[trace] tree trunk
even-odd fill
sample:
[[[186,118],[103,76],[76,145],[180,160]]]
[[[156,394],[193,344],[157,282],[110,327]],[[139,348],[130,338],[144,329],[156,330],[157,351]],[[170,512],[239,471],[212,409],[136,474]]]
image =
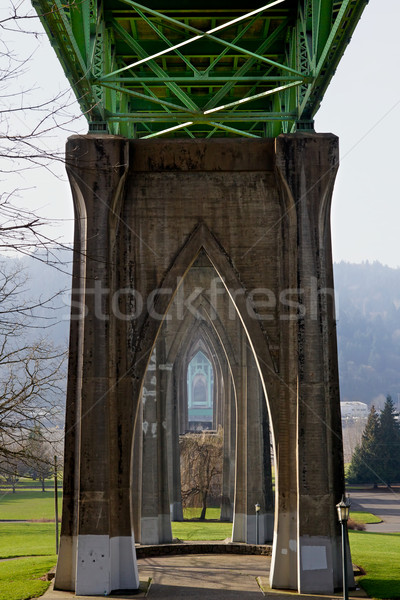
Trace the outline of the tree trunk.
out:
[[[40,478],[42,488],[42,492],[45,492],[45,480],[44,478]]]
[[[202,503],[202,509],[200,517],[200,520],[205,520],[207,504],[207,493],[205,493],[203,494]]]

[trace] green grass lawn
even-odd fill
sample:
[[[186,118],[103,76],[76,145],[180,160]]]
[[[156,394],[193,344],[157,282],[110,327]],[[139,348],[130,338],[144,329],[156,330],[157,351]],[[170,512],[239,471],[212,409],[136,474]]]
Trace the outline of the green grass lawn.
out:
[[[232,535],[232,523],[220,522],[218,520],[220,517],[220,508],[207,508],[206,514],[206,518],[218,521],[195,521],[172,522],[172,531],[173,537],[183,540],[194,541],[218,541],[223,540]],[[201,512],[201,508],[186,508],[184,511],[184,519],[199,519]]]
[[[196,540],[203,541],[210,540],[214,541],[223,540],[232,535],[232,523],[214,522],[185,521],[181,522],[172,522],[172,531],[173,537],[190,541]]]
[[[382,522],[380,518],[371,513],[358,511],[351,511],[350,514],[350,518],[358,523],[369,524]]]
[[[10,558],[10,560],[0,560],[0,600],[25,600],[43,595],[50,583],[40,580],[56,563],[55,546],[55,525],[48,523],[0,523],[0,559]],[[21,556],[25,558],[11,558]]]
[[[43,594],[51,583],[39,579],[52,568],[56,563],[56,555],[49,555],[49,556],[33,558],[12,560],[0,562],[0,600],[24,600],[37,597]]]
[[[0,493],[0,520],[16,520],[20,519],[27,520],[55,520],[54,490],[44,492],[38,491],[18,491],[14,494],[11,492],[5,492],[3,489]],[[58,497],[59,515],[61,515],[62,494],[59,490]]]
[[[42,485],[40,481],[31,479],[27,477],[21,477],[18,481],[16,485],[17,490],[16,493],[21,490],[42,490]],[[45,479],[45,490],[48,491],[54,489],[54,479]],[[5,483],[3,479],[0,479],[0,491],[13,491],[10,485]],[[59,479],[59,489],[62,485],[62,481],[63,480]]]
[[[50,555],[55,552],[55,524],[47,523],[0,523],[0,558],[5,558],[23,556],[40,556]]]
[[[400,598],[400,533],[378,533],[351,531],[349,534],[353,563],[361,567],[366,571],[366,575],[359,578],[359,582],[370,597],[377,598]]]
[[[201,512],[201,508],[185,508],[183,512],[184,512],[184,518],[187,519],[195,519],[200,517]],[[219,519],[220,517],[220,508],[207,508],[206,513],[206,519]]]

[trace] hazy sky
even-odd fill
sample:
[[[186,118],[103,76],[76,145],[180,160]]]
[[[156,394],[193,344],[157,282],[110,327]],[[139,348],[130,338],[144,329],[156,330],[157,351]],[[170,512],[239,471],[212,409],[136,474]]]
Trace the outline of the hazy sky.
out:
[[[392,267],[400,267],[400,193],[398,188],[400,127],[400,48],[398,26],[400,22],[400,0],[370,0],[326,94],[315,120],[316,131],[336,133],[340,139],[341,164],[336,182],[333,204],[332,225],[334,260],[356,262],[377,260]],[[21,193],[23,204],[39,206],[45,215],[57,221],[58,225],[51,234],[55,237],[61,235],[65,242],[72,241],[72,202],[68,184],[61,166],[55,169],[61,180],[42,170],[29,171],[13,180],[8,176],[8,185],[24,188]],[[67,80],[47,40],[43,35],[23,80],[18,82],[19,89],[35,86],[34,98],[47,98],[67,88]],[[37,46],[37,41],[21,34],[13,34],[11,42],[16,52],[27,54]],[[47,140],[49,147],[63,147],[68,131],[60,131]],[[87,131],[86,120],[81,118],[68,128],[83,133]],[[0,16],[5,12],[0,7]]]

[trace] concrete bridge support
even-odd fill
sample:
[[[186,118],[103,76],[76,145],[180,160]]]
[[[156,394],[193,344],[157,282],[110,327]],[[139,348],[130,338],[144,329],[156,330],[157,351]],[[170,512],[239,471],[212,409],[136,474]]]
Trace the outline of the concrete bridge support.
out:
[[[275,509],[271,586],[307,592],[330,593],[341,584],[340,533],[334,509],[344,490],[329,219],[331,195],[338,162],[337,138],[333,135],[300,133],[271,140],[129,140],[111,136],[74,136],[68,141],[67,160],[77,219],[67,415],[63,521],[55,588],[72,590],[81,595],[107,594],[114,590],[138,588],[131,507],[136,492],[131,485],[137,450],[132,438],[147,369],[164,319],[179,284],[201,251],[206,254],[223,283],[241,323],[261,381],[272,429],[276,474]],[[252,484],[243,470],[242,485],[250,499]],[[245,389],[248,372],[241,360],[240,388]],[[254,411],[246,411],[247,432],[251,431]],[[252,451],[240,437],[241,453]]]

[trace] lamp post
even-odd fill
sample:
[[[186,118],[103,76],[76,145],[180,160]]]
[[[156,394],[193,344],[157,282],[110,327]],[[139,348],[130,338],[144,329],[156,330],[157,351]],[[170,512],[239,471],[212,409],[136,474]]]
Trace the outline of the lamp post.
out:
[[[347,568],[347,522],[349,517],[350,505],[350,501],[349,497],[345,498],[344,494],[341,500],[336,506],[338,515],[338,519],[341,525],[342,543],[342,562],[343,584],[343,596],[344,600],[348,600]]]
[[[258,502],[255,506],[256,522],[256,545],[260,544],[259,543],[259,516],[260,508],[261,508],[259,503]]]
[[[57,480],[58,476],[57,467],[57,456],[54,456],[54,488],[55,510],[55,527],[56,549],[56,554],[58,555],[59,548],[58,525],[58,489]]]

